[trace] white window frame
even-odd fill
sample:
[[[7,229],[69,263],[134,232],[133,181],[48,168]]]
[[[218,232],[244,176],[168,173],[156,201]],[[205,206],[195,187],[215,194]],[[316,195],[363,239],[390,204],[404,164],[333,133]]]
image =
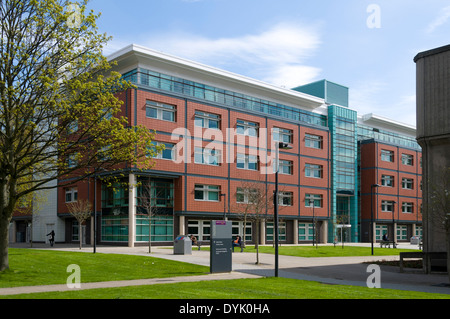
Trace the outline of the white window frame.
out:
[[[305,207],[311,207],[311,209],[314,205],[314,208],[322,208],[323,206],[323,195],[321,194],[305,194]],[[319,201],[319,205],[315,205],[317,201]]]
[[[237,169],[244,169],[248,170],[257,171],[259,170],[259,159],[257,155],[244,154],[242,153],[237,153],[237,157],[236,164]],[[256,169],[250,168],[250,164],[255,164],[256,168],[254,168]],[[243,167],[239,167],[239,165],[243,165]]]
[[[194,163],[214,166],[218,166],[221,164],[222,160],[221,151],[216,149],[211,149],[198,147],[194,147]]]
[[[385,162],[394,162],[394,151],[388,150],[381,150],[381,160]]]
[[[73,188],[66,188],[65,191],[65,203],[67,203],[76,202],[78,198],[78,191],[76,187],[71,187]],[[68,201],[68,196],[70,197]]]
[[[149,99],[146,103],[146,117],[149,118],[165,121],[170,122],[176,122],[176,106],[174,105],[167,104],[154,101],[149,101]],[[150,116],[148,115],[147,110],[148,109],[152,109],[156,110],[156,117]],[[170,113],[173,118],[172,120],[165,119],[165,114],[164,112]]]
[[[414,156],[410,154],[402,154],[402,163],[403,165],[412,166],[414,165]]]
[[[278,192],[278,205],[281,206],[290,207],[288,206],[293,206],[293,192]],[[288,200],[288,204],[286,204],[284,200]]]
[[[408,178],[402,178],[402,189],[413,190],[414,188],[414,179]]]
[[[394,176],[390,175],[382,175],[381,180],[381,185],[387,187],[394,187]]]
[[[259,125],[256,123],[248,121],[238,119],[237,122],[236,130],[236,134],[253,137],[258,137],[259,129]],[[254,131],[254,134],[251,133]]]
[[[403,202],[402,205],[402,213],[407,213],[411,214],[414,213],[414,203],[410,202]]]
[[[394,209],[394,201],[382,200],[381,204],[381,208],[382,212],[388,212],[392,213]]]
[[[305,177],[307,177],[321,179],[323,178],[323,165],[307,163],[305,165]],[[315,176],[315,173],[318,173],[319,176]]]
[[[293,142],[293,131],[288,129],[278,128],[280,127],[274,127],[272,131],[273,141],[278,142],[282,142],[290,144],[294,143]]]
[[[194,120],[194,124],[196,127],[200,127],[210,129],[215,129],[220,130],[220,123],[221,119],[220,115],[218,115],[201,111],[196,110],[195,113]],[[211,123],[215,123],[218,125],[214,128],[214,124],[211,128]],[[201,125],[199,125],[200,123],[199,122],[201,121]]]
[[[308,133],[305,133],[305,146],[309,148],[318,149],[323,149],[323,137],[321,136]]]
[[[211,185],[195,184],[194,195],[194,200],[197,201],[215,202],[219,202],[220,200],[220,196],[221,190],[220,186],[215,185]],[[217,200],[215,199],[213,200],[209,198],[210,193],[217,193]],[[198,192],[203,192],[202,199],[198,198],[196,198],[196,193]]]

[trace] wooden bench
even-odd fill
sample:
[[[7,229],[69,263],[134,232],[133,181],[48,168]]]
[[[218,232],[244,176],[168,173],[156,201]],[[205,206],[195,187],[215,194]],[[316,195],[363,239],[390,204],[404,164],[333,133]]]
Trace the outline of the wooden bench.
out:
[[[386,249],[387,247],[390,248],[390,246],[391,242],[389,241],[380,241],[380,247],[383,248],[383,245]]]

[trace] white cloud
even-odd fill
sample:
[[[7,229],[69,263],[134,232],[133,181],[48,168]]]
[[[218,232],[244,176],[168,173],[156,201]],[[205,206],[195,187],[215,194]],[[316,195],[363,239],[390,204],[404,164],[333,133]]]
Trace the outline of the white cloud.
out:
[[[222,38],[210,38],[179,32],[157,36],[153,35],[146,37],[142,43],[137,43],[147,47],[220,68],[271,83],[280,86],[293,87],[316,80],[320,72],[319,68],[305,65],[307,59],[313,56],[320,44],[320,36],[316,27],[305,27],[297,24],[287,23],[281,23],[261,33]]]
[[[446,23],[450,18],[450,6],[449,6],[442,9],[441,10],[439,14],[428,26],[426,30],[427,33],[431,33],[435,31],[437,28]]]

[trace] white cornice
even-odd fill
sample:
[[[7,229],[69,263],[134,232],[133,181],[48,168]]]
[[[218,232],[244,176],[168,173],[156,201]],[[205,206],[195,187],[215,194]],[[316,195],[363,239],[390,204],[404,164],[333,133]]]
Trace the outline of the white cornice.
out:
[[[416,134],[416,127],[412,125],[393,120],[385,117],[383,117],[372,113],[363,115],[359,118],[362,124],[363,124],[377,128],[386,130],[391,131],[397,133],[409,135],[415,138]]]
[[[129,70],[138,67],[148,67],[166,74],[214,86],[214,85],[240,93],[250,95],[295,107],[311,110],[318,108],[324,104],[324,100],[307,94],[276,86],[254,79],[193,61],[182,58],[134,44],[130,44],[107,57],[109,61],[115,60],[118,64],[116,68],[119,72]]]

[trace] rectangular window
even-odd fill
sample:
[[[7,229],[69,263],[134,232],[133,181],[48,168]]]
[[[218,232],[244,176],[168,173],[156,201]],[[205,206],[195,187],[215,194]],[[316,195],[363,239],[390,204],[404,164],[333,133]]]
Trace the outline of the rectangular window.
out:
[[[175,106],[157,102],[153,101],[147,101],[146,106],[146,115],[147,117],[166,121],[175,122],[175,116],[176,108]]]
[[[301,241],[309,241],[313,240],[313,224],[311,223],[299,223],[298,226],[298,240]]]
[[[323,166],[321,165],[312,164],[306,163],[305,166],[305,175],[306,177],[321,178],[323,177]]]
[[[175,160],[175,153],[176,155],[175,149],[176,145],[171,143],[159,142],[153,141],[152,144],[156,146],[163,145],[164,145],[165,149],[163,150],[154,157],[154,158],[158,159]]]
[[[259,196],[259,194],[257,189],[242,188],[237,188],[236,197],[236,202],[239,203],[249,204],[256,203]]]
[[[409,202],[403,202],[402,205],[402,213],[413,213],[414,204]]]
[[[218,115],[213,114],[200,111],[195,111],[195,117],[194,122],[195,126],[204,128],[219,129],[220,127],[220,116]]]
[[[291,192],[279,192],[278,195],[278,204],[281,206],[293,206],[293,193]]]
[[[381,185],[383,186],[390,187],[394,187],[394,176],[384,175],[382,175],[381,181]]]
[[[383,200],[381,204],[382,211],[385,212],[393,212],[394,207],[394,203],[393,201],[389,201]]]
[[[293,174],[293,163],[292,161],[284,160],[279,160],[279,171],[278,171],[280,174],[291,175]]]
[[[406,178],[402,178],[402,189],[408,189],[412,190],[413,188],[413,179]]]
[[[413,155],[406,154],[402,154],[402,164],[405,165],[412,166],[413,164]]]
[[[237,168],[239,169],[258,170],[258,156],[254,155],[244,154],[238,153],[237,156]]]
[[[322,207],[323,203],[323,199],[322,195],[314,194],[305,194],[305,207]]]
[[[65,201],[66,203],[75,202],[77,201],[78,194],[77,193],[77,188],[68,188],[66,189],[65,190]]]
[[[320,136],[309,134],[306,133],[305,136],[305,146],[310,148],[321,149],[323,148],[323,138]]]
[[[204,201],[213,201],[218,202],[219,200],[220,190],[220,186],[204,185],[195,184],[195,200]]]
[[[221,163],[221,154],[220,150],[210,149],[204,149],[200,147],[195,147],[194,156],[194,162],[198,164],[203,164],[217,166]]]
[[[381,160],[383,161],[390,162],[394,162],[394,152],[392,151],[385,150],[381,150]]]
[[[236,133],[239,134],[247,136],[257,137],[258,135],[258,124],[256,123],[246,121],[242,120],[237,120],[237,128]]]
[[[275,127],[273,130],[273,140],[277,142],[282,142],[290,144],[294,143],[293,142],[293,131],[291,130],[279,128]]]

